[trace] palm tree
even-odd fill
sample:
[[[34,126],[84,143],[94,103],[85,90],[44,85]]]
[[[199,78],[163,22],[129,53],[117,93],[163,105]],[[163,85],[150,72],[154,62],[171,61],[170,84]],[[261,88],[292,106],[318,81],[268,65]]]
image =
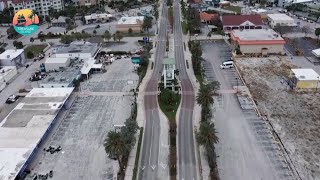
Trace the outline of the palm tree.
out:
[[[219,139],[216,134],[217,134],[216,130],[213,123],[205,121],[206,122],[201,122],[200,126],[199,131],[196,135],[197,141],[199,144],[200,145],[202,145],[206,147],[211,147],[218,142],[219,142]]]
[[[35,22],[35,18],[37,15],[36,16],[36,11],[34,10],[33,9],[31,13],[28,17],[32,22],[33,25]]]
[[[118,161],[120,169],[120,171],[121,173],[124,169],[124,165],[122,161],[123,156],[125,155],[128,150],[128,146],[125,141],[123,137],[120,132],[116,132],[112,131],[108,133],[107,137],[104,142],[104,144],[105,150],[107,154],[112,157],[116,157]]]
[[[201,85],[201,86],[197,95],[196,100],[198,104],[202,106],[202,107],[207,106],[214,103],[214,98],[213,100],[214,93],[209,85]]]

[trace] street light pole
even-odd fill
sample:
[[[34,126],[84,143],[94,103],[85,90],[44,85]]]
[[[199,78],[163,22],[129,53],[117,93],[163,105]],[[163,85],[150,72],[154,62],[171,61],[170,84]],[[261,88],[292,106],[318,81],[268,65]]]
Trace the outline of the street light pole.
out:
[[[237,85],[236,93],[238,93],[238,77],[236,77]]]
[[[317,79],[316,91],[316,93],[318,88],[320,76],[318,76]]]

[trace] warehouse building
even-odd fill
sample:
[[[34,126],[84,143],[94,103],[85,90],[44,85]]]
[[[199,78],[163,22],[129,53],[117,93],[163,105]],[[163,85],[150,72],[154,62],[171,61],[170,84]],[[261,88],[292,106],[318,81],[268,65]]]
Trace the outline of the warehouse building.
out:
[[[42,141],[45,141],[52,127],[56,121],[59,111],[63,108],[68,109],[72,103],[69,103],[69,97],[74,88],[34,88],[19,103],[0,124],[0,169],[1,167],[0,175],[1,179],[6,180],[22,179],[31,161],[36,153],[43,150],[38,148]]]
[[[47,57],[45,63],[45,68],[47,72],[58,70],[65,68],[67,68],[70,64],[70,58],[68,57],[59,57],[61,58],[53,57]]]
[[[0,65],[3,66],[14,66],[18,67],[20,66],[24,66],[25,62],[24,50],[22,49],[14,49],[16,50],[10,49],[12,50],[7,50],[1,54],[0,55]]]
[[[6,86],[9,81],[17,74],[17,70],[15,66],[3,66],[1,67],[0,68],[0,91],[2,91]]]
[[[145,16],[136,16],[132,17],[121,17],[121,18],[118,22],[116,26],[116,30],[121,32],[128,33],[128,32],[131,27],[132,31],[133,32],[141,32],[143,30],[142,25],[143,27],[144,17]]]
[[[75,81],[79,79],[81,75],[80,70],[79,68],[71,67],[62,71],[56,72],[52,72],[48,73],[46,78],[42,79],[38,84],[39,84],[39,88],[59,88],[74,87]]]
[[[67,45],[58,45],[53,47],[52,51],[54,56],[52,57],[63,58],[69,58],[73,59],[77,58],[81,59],[85,59],[93,57],[93,58],[96,56],[100,49],[101,48],[98,43],[93,43],[82,41],[78,41]]]
[[[311,89],[320,88],[320,84],[319,83],[320,77],[318,73],[317,73],[312,69],[291,69],[289,76],[290,79],[289,84],[291,88],[304,89]]]
[[[285,14],[281,13],[282,14],[267,14],[268,18],[268,22],[272,28],[276,27],[277,26],[297,26],[297,25],[294,21],[294,19]]]
[[[231,31],[231,35],[232,45],[234,50],[239,51],[244,55],[258,55],[279,54],[284,54],[284,48],[285,40],[273,30],[271,29],[253,29],[251,30],[235,30]]]

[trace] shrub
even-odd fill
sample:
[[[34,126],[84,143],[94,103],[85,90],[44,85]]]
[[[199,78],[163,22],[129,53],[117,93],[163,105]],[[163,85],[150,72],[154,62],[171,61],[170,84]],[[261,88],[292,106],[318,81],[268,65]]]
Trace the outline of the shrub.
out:
[[[30,59],[34,58],[34,53],[32,51],[28,51],[26,55],[28,59]]]

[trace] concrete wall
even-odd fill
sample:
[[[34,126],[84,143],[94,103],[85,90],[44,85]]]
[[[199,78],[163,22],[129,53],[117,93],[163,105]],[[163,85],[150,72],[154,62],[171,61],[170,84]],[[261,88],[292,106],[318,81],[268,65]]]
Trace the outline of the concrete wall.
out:
[[[117,24],[116,26],[116,30],[121,32],[128,33],[129,28],[131,28],[133,32],[138,33],[142,31],[142,25],[138,24],[131,25],[127,24]]]
[[[268,50],[268,54],[283,54],[284,52],[284,45],[240,45],[240,51],[244,54],[258,54],[262,53],[262,49],[265,48],[269,49]]]
[[[319,89],[320,87],[320,83],[318,82],[316,81],[318,80],[305,80],[301,81],[298,81],[296,87],[296,88],[303,89],[309,89],[316,88],[318,86]]]
[[[67,57],[74,58],[78,57],[80,59],[90,58],[91,57],[91,53],[67,53],[63,54],[55,54],[56,57]]]

